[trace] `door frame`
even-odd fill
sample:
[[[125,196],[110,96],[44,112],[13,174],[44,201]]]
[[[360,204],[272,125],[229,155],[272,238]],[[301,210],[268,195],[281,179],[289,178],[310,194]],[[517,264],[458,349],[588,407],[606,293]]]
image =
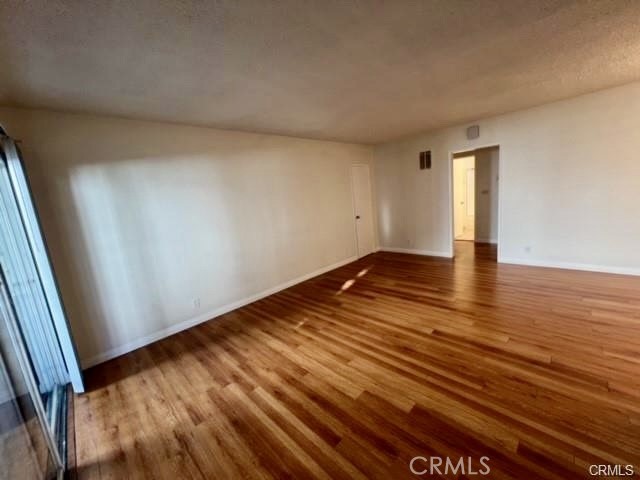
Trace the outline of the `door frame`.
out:
[[[454,182],[453,176],[454,172],[453,168],[454,156],[463,153],[473,153],[477,150],[492,148],[498,148],[498,212],[497,253],[497,261],[499,264],[501,256],[500,254],[501,246],[502,221],[503,197],[502,193],[503,177],[503,166],[502,149],[500,144],[490,144],[451,150],[449,152],[448,171],[449,203],[449,245],[450,243],[449,257],[455,258],[455,241],[454,192],[453,188]]]
[[[356,221],[355,195],[353,168],[363,166],[367,167],[369,178],[370,201],[371,203],[370,207],[372,218],[371,218],[373,241],[373,249],[371,253],[375,253],[377,250],[377,245],[376,224],[374,216],[375,215],[372,179],[371,174],[371,165],[364,162],[351,163],[349,167],[349,172],[351,193],[352,215],[355,245],[355,255],[358,259],[367,255],[361,256],[359,252],[357,220]]]
[[[16,205],[25,228],[24,230],[29,251],[33,259],[34,267],[41,285],[43,297],[48,308],[54,332],[57,338],[62,358],[65,362],[70,381],[75,393],[83,393],[85,389],[81,367],[69,322],[60,293],[41,222],[33,196],[29,179],[22,156],[14,140],[9,137],[5,136],[0,139],[0,144],[5,155],[5,165],[14,194]]]

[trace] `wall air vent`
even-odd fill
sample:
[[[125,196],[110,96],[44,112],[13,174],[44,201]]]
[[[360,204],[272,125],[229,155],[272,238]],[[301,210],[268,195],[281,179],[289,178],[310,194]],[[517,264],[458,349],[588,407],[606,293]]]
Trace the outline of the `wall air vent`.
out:
[[[420,152],[419,157],[420,160],[419,163],[420,170],[431,169],[431,151],[422,151],[424,152]]]
[[[479,129],[479,125],[475,125],[468,127],[466,131],[466,136],[468,140],[476,139],[479,137],[480,133]]]

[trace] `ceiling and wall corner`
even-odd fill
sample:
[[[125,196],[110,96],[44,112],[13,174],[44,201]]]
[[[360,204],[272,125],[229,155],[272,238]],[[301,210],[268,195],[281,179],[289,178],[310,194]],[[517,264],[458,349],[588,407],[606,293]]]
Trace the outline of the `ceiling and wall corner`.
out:
[[[374,144],[505,112],[514,111],[640,79],[640,36],[637,32],[640,2],[621,0],[580,1],[554,0],[465,1],[461,0],[330,2],[231,0],[208,2],[164,0],[141,0],[133,2],[38,0],[31,1],[5,0],[0,3],[0,54],[3,59],[3,73],[0,79],[0,104],[211,126],[219,128]]]

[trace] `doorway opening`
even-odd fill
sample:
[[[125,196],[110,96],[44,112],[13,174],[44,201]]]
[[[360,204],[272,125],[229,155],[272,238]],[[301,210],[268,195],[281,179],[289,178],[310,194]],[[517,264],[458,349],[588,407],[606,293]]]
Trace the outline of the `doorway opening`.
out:
[[[463,156],[454,156],[453,165],[453,180],[454,212],[454,237],[456,240],[469,241],[475,241],[475,155],[473,153]]]
[[[477,244],[486,244],[497,246],[499,225],[499,146],[493,146],[466,151],[453,153],[451,173],[452,189],[452,251],[455,253],[460,242],[473,242]]]

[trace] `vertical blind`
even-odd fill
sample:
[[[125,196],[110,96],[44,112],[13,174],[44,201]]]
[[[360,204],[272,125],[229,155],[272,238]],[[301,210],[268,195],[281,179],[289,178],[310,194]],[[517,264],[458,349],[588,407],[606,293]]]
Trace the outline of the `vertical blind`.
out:
[[[71,381],[76,391],[83,391],[81,374],[74,346],[45,245],[18,149],[13,141],[0,133],[0,262],[5,273],[8,289],[42,394],[50,391],[57,385],[65,385]]]

